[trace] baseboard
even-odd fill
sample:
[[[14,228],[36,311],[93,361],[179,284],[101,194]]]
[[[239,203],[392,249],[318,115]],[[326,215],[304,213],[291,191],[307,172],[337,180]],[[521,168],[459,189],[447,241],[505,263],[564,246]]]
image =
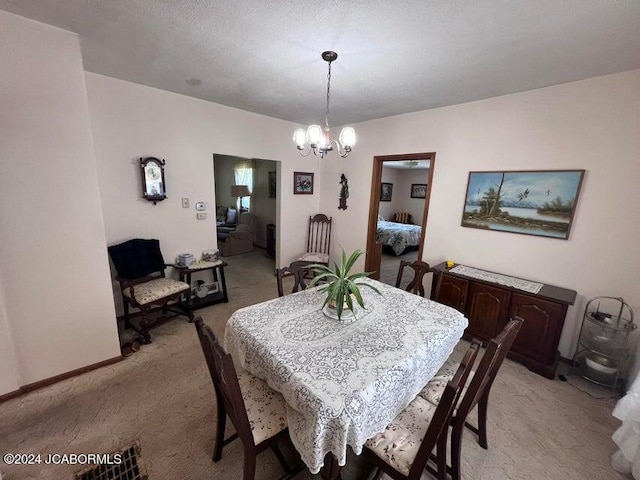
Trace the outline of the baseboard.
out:
[[[45,387],[75,376],[109,365],[116,363],[122,360],[124,356],[121,355],[93,364],[61,374],[26,385],[21,386],[19,390],[0,396],[0,403],[37,389]]]
[[[0,396],[0,403],[4,403],[3,402],[19,396],[23,393],[20,389],[1,395]]]

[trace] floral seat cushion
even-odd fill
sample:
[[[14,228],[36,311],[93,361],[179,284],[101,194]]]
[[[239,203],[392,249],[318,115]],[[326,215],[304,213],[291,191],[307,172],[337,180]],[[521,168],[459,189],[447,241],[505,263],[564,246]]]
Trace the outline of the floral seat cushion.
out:
[[[266,382],[244,371],[238,371],[238,380],[240,387],[255,444],[257,445],[265,440],[274,436],[287,427],[285,401],[281,394],[268,386]]]
[[[143,283],[134,286],[134,299],[138,304],[143,305],[159,300],[176,293],[190,289],[190,287],[187,283],[163,277]],[[123,290],[124,297],[130,298],[130,291],[128,287]]]
[[[329,263],[329,255],[325,253],[313,252],[308,252],[301,255],[297,260],[300,261],[304,261],[316,263]]]
[[[448,359],[436,374],[419,393],[418,396],[437,406],[445,390],[447,384],[454,376],[459,367],[459,363]],[[470,383],[473,377],[474,373],[472,370],[462,392],[459,401],[463,398]]]
[[[437,407],[426,400],[418,396],[388,425],[383,432],[366,441],[365,446],[392,467],[407,476],[414,461]]]

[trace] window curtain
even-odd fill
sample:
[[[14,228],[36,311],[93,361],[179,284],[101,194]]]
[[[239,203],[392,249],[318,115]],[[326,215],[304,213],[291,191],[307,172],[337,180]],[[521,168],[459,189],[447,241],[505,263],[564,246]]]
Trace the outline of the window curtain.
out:
[[[255,162],[253,159],[238,163],[234,168],[234,180],[236,185],[247,185],[251,193],[253,193],[253,183],[255,166]],[[241,202],[240,209],[245,208],[249,211],[251,210],[251,197],[242,197]]]

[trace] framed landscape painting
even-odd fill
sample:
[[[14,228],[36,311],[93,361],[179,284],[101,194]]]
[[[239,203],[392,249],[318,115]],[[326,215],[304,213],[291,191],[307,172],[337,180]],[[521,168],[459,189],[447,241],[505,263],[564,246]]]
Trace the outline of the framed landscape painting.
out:
[[[550,170],[548,171],[512,171],[470,172],[469,177],[461,225],[467,227],[564,239],[568,239],[585,170]]]

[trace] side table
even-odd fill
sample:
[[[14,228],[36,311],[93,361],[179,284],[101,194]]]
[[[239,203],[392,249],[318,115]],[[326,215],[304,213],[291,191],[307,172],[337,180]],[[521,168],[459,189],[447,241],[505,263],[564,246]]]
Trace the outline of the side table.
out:
[[[191,286],[191,273],[211,270],[214,282],[218,282],[218,290],[214,292],[210,292],[206,297],[202,298],[194,297],[190,299],[188,306],[182,303],[182,308],[186,310],[194,310],[222,302],[228,303],[228,298],[224,268],[227,264],[222,260],[217,262],[199,262],[191,267],[186,267],[175,265],[171,265],[178,270],[180,280],[186,282]]]

